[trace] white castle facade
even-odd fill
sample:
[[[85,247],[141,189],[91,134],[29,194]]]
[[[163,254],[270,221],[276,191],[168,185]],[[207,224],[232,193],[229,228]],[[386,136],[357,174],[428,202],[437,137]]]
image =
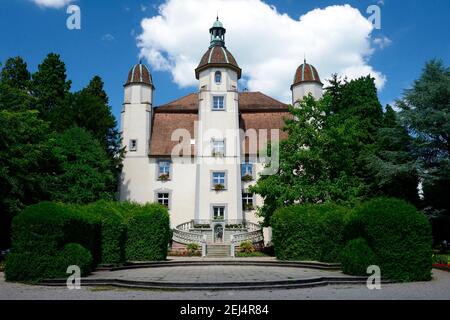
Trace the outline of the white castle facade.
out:
[[[260,156],[268,141],[285,138],[285,133],[281,131],[285,118],[290,116],[287,105],[258,92],[238,92],[238,82],[242,72],[235,59],[225,46],[225,29],[218,18],[210,30],[211,43],[195,71],[199,91],[158,107],[153,106],[154,84],[148,68],[142,64],[135,65],[130,71],[125,86],[125,94],[121,117],[123,143],[126,148],[120,188],[120,199],[134,201],[141,203],[158,202],[168,207],[172,225],[174,229],[173,248],[181,248],[190,243],[199,243],[213,253],[215,245],[231,245],[232,249],[242,241],[249,240],[258,245],[270,240],[270,232],[261,228],[258,223],[261,219],[254,213],[263,200],[248,191],[249,186],[255,183],[264,168],[264,159]],[[297,70],[291,87],[293,104],[310,93],[318,100],[322,95],[322,84],[316,69],[305,61]]]

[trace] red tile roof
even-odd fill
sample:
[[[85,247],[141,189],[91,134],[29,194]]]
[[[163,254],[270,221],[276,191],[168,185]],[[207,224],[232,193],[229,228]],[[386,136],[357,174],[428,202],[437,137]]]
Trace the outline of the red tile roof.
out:
[[[180,141],[172,141],[172,133],[178,129],[185,129],[189,134],[191,139],[195,139],[194,132],[195,123],[198,119],[198,94],[192,92],[191,94],[156,108],[152,120],[152,128],[150,146],[150,156],[162,156],[166,157],[170,156],[173,149]],[[280,139],[286,138],[287,134],[281,130],[284,126],[284,119],[291,117],[287,105],[265,95],[260,92],[243,92],[239,94],[240,128],[246,131],[250,129],[254,129],[258,138],[260,133],[266,133],[269,141],[271,137],[270,129],[279,129]],[[249,152],[249,143],[250,139],[247,135],[242,141],[241,148],[247,155]],[[191,149],[191,155],[195,155],[195,145],[190,145],[190,141],[186,141]]]
[[[238,74],[238,79],[240,79],[242,70],[241,70],[232,54],[224,47],[220,46],[211,46],[205,53],[202,57],[198,66],[195,70],[196,78],[199,79],[199,73],[203,70],[210,67],[227,67],[235,70]]]
[[[293,86],[300,83],[305,82],[315,82],[321,84],[320,78],[318,73],[315,67],[310,64],[306,63],[306,60],[305,63],[299,66],[296,71],[294,79]]]
[[[134,84],[146,84],[152,86],[153,86],[152,78],[150,73],[147,67],[143,64],[137,64],[130,69],[127,80],[125,84],[125,85]]]

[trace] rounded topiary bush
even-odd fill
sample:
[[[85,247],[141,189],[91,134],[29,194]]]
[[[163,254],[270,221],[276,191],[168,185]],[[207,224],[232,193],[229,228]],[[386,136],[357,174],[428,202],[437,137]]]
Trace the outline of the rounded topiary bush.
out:
[[[64,248],[57,256],[58,268],[62,272],[66,273],[68,266],[75,265],[79,267],[81,271],[81,275],[84,276],[90,273],[92,269],[93,263],[93,259],[91,253],[87,249],[80,245],[76,243],[68,243]]]
[[[317,205],[298,205],[280,208],[276,210],[271,220],[273,242],[276,258],[283,260],[312,260],[326,262],[338,262],[340,253],[345,243],[343,234],[345,217],[348,211],[347,208],[332,204],[321,204]]]
[[[377,265],[377,259],[374,253],[367,243],[366,239],[360,238],[349,241],[345,246],[341,254],[340,258],[342,271],[347,274],[358,276],[367,276],[367,267],[371,265]]]
[[[431,266],[432,242],[431,227],[426,217],[413,206],[402,200],[391,198],[378,198],[364,203],[356,208],[349,225],[351,231],[346,233],[355,238],[360,237],[364,238],[377,257],[382,277],[399,281],[418,281],[431,279]]]

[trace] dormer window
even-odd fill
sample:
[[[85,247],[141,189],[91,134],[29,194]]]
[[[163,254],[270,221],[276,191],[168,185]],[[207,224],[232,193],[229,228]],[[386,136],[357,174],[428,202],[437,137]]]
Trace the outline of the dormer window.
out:
[[[225,110],[224,97],[225,96],[214,96],[213,99],[213,104],[212,109],[217,111],[221,111]]]
[[[215,82],[216,84],[220,84],[222,79],[222,75],[220,71],[216,71],[215,74]]]

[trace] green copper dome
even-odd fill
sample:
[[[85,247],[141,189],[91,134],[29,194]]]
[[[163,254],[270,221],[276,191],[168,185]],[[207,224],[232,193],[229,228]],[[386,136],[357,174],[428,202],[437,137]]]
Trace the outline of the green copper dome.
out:
[[[213,27],[214,28],[223,28],[223,24],[218,20],[218,17],[217,20],[214,22]]]

